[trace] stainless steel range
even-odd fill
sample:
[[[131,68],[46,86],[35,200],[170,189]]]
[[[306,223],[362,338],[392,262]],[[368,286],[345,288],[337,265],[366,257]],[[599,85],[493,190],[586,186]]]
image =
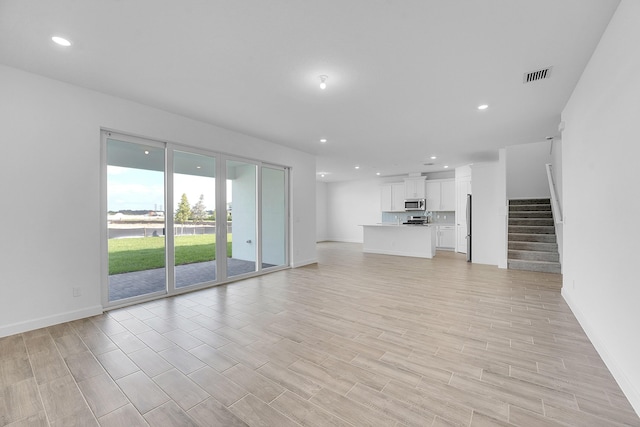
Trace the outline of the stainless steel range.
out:
[[[426,225],[429,223],[428,218],[429,220],[428,216],[410,216],[408,220],[402,224],[407,225]]]

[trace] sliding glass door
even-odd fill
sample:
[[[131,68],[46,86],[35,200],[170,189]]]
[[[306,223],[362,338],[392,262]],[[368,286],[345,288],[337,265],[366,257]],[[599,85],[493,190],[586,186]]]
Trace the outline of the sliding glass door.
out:
[[[180,288],[216,281],[217,273],[215,262],[216,256],[216,213],[215,209],[216,195],[215,181],[216,161],[215,157],[179,151],[173,151],[173,214],[174,266],[175,287]]]
[[[264,166],[260,169],[262,170],[261,179],[262,183],[261,188],[261,230],[262,234],[261,245],[261,249],[262,269],[272,267],[283,266],[287,264],[287,209],[287,177],[285,169],[271,166]]]
[[[105,212],[106,234],[104,268],[107,272],[103,287],[104,307],[123,305],[167,294],[171,295],[190,289],[203,287],[288,266],[288,169],[186,147],[106,132],[103,136]]]
[[[255,272],[257,264],[257,244],[256,240],[257,232],[257,164],[233,160],[226,160],[226,171],[228,180],[226,201],[227,207],[227,276],[230,277]]]
[[[165,200],[165,151],[164,147],[148,143],[144,144],[134,143],[106,138],[107,174],[108,290],[109,302],[166,292],[166,265],[164,204]]]

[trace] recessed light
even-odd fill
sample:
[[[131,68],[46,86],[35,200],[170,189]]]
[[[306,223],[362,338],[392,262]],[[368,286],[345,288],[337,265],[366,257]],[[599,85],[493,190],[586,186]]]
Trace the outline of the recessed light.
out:
[[[51,37],[52,41],[61,46],[67,47],[71,46],[71,42],[68,40],[62,37],[56,36]]]
[[[148,155],[150,153],[147,149],[146,151],[145,149],[144,154]]]
[[[438,157],[435,156],[431,156],[430,159],[434,160]]]
[[[486,104],[481,104],[483,105],[479,105],[477,108],[480,110],[484,110],[488,108],[489,106]]]
[[[320,140],[321,143],[326,143],[327,141],[327,139],[325,138],[323,138],[321,139]]]
[[[326,176],[323,174],[320,175],[322,179],[323,178]]]
[[[379,176],[382,174],[380,172],[376,172],[376,175]]]
[[[448,165],[444,165],[445,170],[446,168],[450,168],[449,167]]]
[[[361,167],[357,165],[356,164],[355,169],[359,169]]]
[[[196,166],[197,169],[201,169],[201,166]]]

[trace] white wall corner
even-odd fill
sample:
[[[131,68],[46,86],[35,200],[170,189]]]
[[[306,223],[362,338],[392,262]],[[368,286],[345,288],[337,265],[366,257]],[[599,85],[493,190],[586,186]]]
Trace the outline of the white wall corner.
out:
[[[507,188],[507,149],[501,148],[498,153],[499,155],[497,177],[497,202],[498,228],[499,237],[498,246],[498,267],[502,269],[508,268],[508,211]]]

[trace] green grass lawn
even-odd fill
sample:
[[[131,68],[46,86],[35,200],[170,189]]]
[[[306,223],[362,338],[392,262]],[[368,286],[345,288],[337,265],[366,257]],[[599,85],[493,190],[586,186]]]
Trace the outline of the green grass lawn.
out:
[[[147,237],[142,238],[109,239],[108,243],[109,261],[109,275],[165,267],[165,237]],[[203,262],[215,260],[216,246],[215,235],[206,235],[199,235],[175,236],[175,265],[180,265],[199,262]],[[231,234],[228,234],[227,256],[231,258]]]

